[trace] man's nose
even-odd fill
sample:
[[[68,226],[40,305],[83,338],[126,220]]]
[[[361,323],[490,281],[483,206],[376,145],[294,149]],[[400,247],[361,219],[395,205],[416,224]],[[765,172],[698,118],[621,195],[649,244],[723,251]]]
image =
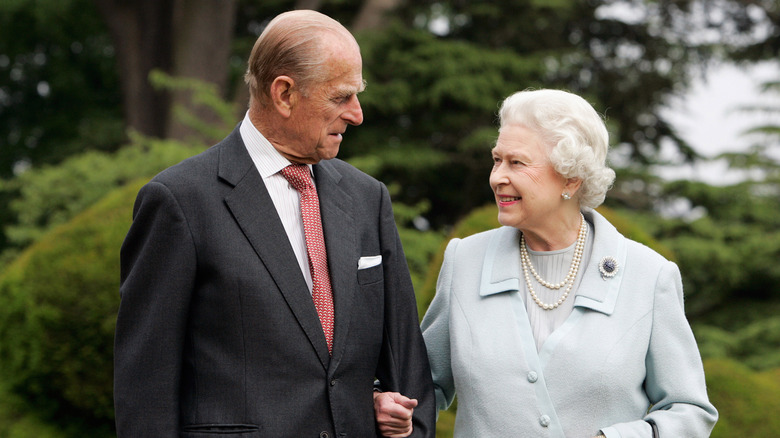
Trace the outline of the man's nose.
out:
[[[363,114],[361,106],[358,99],[357,95],[354,95],[350,100],[347,110],[343,113],[342,118],[350,124],[356,126],[362,124],[363,120]]]

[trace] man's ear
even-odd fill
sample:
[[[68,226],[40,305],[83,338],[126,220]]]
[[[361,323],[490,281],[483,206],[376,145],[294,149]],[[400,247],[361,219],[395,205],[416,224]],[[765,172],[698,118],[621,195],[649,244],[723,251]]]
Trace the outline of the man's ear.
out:
[[[273,107],[278,112],[285,118],[290,116],[292,107],[295,105],[297,97],[293,90],[294,85],[294,80],[288,76],[281,75],[275,78],[270,87],[270,95]]]

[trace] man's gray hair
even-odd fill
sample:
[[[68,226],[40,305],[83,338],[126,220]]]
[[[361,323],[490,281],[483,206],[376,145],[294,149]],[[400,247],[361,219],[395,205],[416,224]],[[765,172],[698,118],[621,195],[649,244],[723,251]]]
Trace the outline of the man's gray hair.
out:
[[[356,45],[354,38],[347,29],[335,20],[319,12],[308,10],[296,10],[280,14],[270,21],[256,41],[249,58],[247,71],[244,78],[249,87],[251,99],[257,99],[261,105],[269,104],[269,89],[275,78],[282,75],[290,76],[304,96],[308,95],[309,88],[325,81],[328,73],[323,67],[327,60],[326,39],[335,37],[350,40]]]

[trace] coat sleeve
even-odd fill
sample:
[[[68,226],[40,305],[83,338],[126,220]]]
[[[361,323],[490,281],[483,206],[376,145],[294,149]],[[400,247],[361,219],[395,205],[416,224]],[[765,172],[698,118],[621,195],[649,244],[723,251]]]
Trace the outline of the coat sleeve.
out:
[[[447,410],[453,401],[455,396],[455,387],[451,364],[450,332],[449,326],[451,303],[451,290],[455,253],[460,239],[453,239],[447,246],[437,283],[435,296],[422,321],[423,336],[425,340],[432,372],[435,391],[437,410]]]
[[[380,183],[382,203],[380,210],[380,239],[383,263],[385,288],[383,343],[376,374],[383,390],[396,392],[418,400],[418,406],[414,409],[412,437],[435,437],[435,400],[425,345],[420,329],[416,300],[408,268],[394,219],[389,193],[384,185]]]
[[[121,248],[120,257],[121,268],[120,291],[121,300],[116,325],[114,353],[114,394],[117,437],[178,437],[179,415],[179,390],[187,313],[195,276],[195,249],[186,219],[174,196],[166,186],[152,182],[142,188],[136,200],[132,225]]]
[[[652,330],[646,362],[645,390],[652,406],[643,421],[618,424],[603,430],[608,438],[652,437],[648,421],[653,421],[657,426],[659,435],[663,437],[679,437],[702,438],[708,437],[718,417],[717,411],[708,399],[702,362],[696,342],[684,313],[682,282],[677,264],[666,262],[658,277],[654,297]]]

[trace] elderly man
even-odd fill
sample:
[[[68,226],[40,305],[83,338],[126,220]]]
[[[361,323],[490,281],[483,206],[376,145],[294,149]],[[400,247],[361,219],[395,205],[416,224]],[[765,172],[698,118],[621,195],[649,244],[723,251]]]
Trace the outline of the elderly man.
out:
[[[435,418],[433,389],[425,347],[420,333],[413,290],[385,185],[335,158],[347,126],[362,124],[363,116],[357,95],[364,87],[360,49],[351,34],[337,22],[314,11],[292,11],[272,20],[253,47],[246,76],[252,98],[245,119],[227,138],[210,149],[159,174],[140,191],[134,207],[133,222],[121,250],[121,300],[115,338],[115,402],[118,437],[314,437],[363,438],[380,434],[374,415],[374,404],[399,415],[392,428],[380,431],[390,436],[433,437]]]

